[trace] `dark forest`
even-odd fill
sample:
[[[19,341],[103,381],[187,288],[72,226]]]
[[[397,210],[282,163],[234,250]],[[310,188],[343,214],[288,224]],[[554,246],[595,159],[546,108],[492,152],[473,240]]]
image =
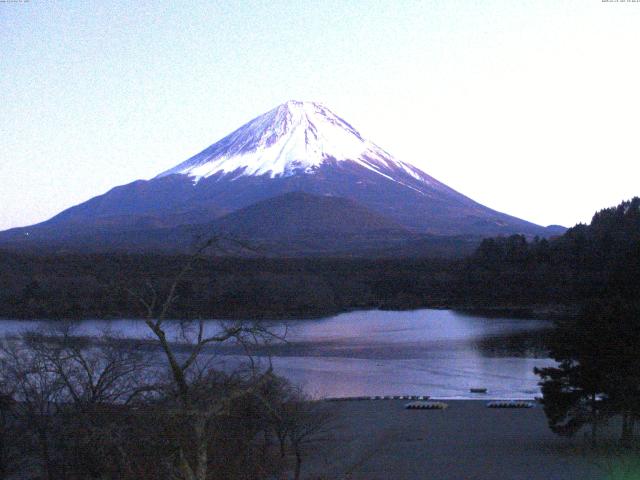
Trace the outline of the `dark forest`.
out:
[[[170,311],[173,318],[279,318],[312,317],[356,309],[403,309],[437,307],[519,311],[525,314],[571,310],[586,300],[613,292],[631,295],[639,289],[640,241],[640,197],[596,213],[590,225],[578,224],[561,236],[549,240],[536,238],[529,241],[522,235],[485,239],[471,257],[455,259],[429,258],[427,253],[421,258],[385,259],[321,258],[270,259],[204,256],[195,262],[179,287],[178,298]],[[42,255],[1,251],[0,256],[0,317],[21,319],[104,318],[141,317],[144,313],[130,293],[151,284],[162,292],[189,259],[188,255],[114,254],[74,254]]]

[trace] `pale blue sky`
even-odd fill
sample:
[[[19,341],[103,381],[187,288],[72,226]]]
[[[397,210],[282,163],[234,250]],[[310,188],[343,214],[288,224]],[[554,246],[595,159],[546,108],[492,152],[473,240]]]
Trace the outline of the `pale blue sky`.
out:
[[[594,211],[640,193],[640,53],[640,3],[608,3],[596,0],[281,1],[58,1],[32,0],[27,3],[0,3],[0,195],[0,229],[34,223],[120,184],[152,176],[188,158],[252,118],[289,99],[321,101],[355,126],[362,134],[402,160],[412,162],[441,181],[488,206],[542,224],[587,222]]]

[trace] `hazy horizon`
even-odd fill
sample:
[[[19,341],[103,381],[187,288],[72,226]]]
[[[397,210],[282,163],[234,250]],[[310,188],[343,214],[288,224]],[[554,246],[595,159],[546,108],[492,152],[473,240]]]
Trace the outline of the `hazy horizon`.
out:
[[[543,225],[588,222],[595,211],[640,194],[638,190],[640,147],[637,141],[637,113],[640,109],[640,66],[632,60],[640,43],[640,3],[618,3],[589,0],[511,2],[506,0],[401,2],[247,2],[240,4],[195,0],[184,6],[169,2],[45,3],[34,1],[0,3],[3,51],[0,61],[0,115],[4,129],[0,142],[0,170],[4,204],[0,217],[0,230],[37,223],[120,184],[152,177],[194,155],[253,118],[292,98],[323,103],[396,158],[413,164],[444,183],[488,207]]]

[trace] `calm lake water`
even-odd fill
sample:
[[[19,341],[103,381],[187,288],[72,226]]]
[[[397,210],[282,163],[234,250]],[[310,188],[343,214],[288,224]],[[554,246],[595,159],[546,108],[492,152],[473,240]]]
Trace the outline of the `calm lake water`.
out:
[[[552,365],[541,346],[542,335],[552,324],[546,321],[503,318],[490,318],[446,310],[423,309],[411,311],[357,311],[321,319],[280,322],[278,329],[286,328],[287,344],[274,347],[269,351],[275,371],[301,385],[309,394],[319,397],[334,397],[372,395],[427,395],[440,398],[531,398],[539,394],[538,379],[533,373],[533,368]],[[130,338],[148,337],[147,328],[141,320],[120,320],[110,321],[88,320],[78,323],[76,333],[95,336],[106,328]],[[46,328],[49,322],[29,322],[6,320],[0,322],[0,335],[11,335],[27,330]],[[227,353],[216,355],[217,361],[229,365],[237,363],[241,357]],[[469,393],[471,387],[488,388],[487,395]],[[212,330],[217,328],[218,322],[211,321],[206,325]]]

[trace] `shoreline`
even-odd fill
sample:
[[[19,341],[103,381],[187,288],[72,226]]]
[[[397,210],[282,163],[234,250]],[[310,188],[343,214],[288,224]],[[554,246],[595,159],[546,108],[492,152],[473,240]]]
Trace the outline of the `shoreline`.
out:
[[[361,311],[398,312],[405,312],[421,310],[449,310],[475,316],[482,316],[490,318],[531,319],[544,319],[551,320],[562,317],[575,311],[575,306],[558,304],[515,306],[480,306],[455,304],[449,305],[438,304],[434,305],[414,305],[406,307],[398,306],[365,305],[351,308],[339,309],[329,309],[325,311],[314,311],[254,315],[238,315],[234,314],[220,315],[213,318],[204,318],[205,321],[247,321],[274,322],[300,320],[298,321],[315,320]],[[133,320],[145,320],[143,315],[114,316],[68,317],[51,318],[11,317],[0,314],[0,321],[49,322],[80,322],[97,320],[104,321]],[[187,321],[197,321],[200,319],[187,319]],[[181,321],[177,319],[167,319],[171,321]]]
[[[522,401],[535,403],[541,407],[540,396],[524,397],[493,397],[489,396],[480,398],[471,398],[456,396],[457,397],[437,396],[433,397],[426,395],[395,395],[393,396],[373,396],[351,397],[332,397],[318,398],[317,401],[330,402],[378,402],[401,401],[431,401],[435,402],[450,401],[454,402],[461,401],[481,402],[508,401],[518,402]]]

